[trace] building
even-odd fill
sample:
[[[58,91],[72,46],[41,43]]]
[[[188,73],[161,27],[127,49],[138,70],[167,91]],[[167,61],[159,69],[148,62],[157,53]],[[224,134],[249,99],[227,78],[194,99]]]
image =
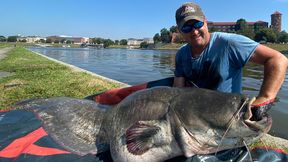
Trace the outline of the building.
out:
[[[235,22],[213,22],[209,21],[208,23],[208,27],[210,31],[216,31],[229,32],[233,32],[237,31],[237,23]],[[279,32],[283,31],[282,30],[281,28],[282,24],[282,14],[279,12],[277,11],[272,14],[271,15],[271,23],[270,28],[271,28]],[[247,22],[249,28],[253,30],[255,32],[261,29],[269,27],[268,22],[261,21],[257,21],[255,22]]]
[[[29,43],[36,43],[42,41],[40,40],[46,41],[46,38],[37,36],[17,36],[17,41],[20,42],[26,41],[24,42]]]
[[[129,38],[127,41],[127,45],[130,46],[141,46],[139,45],[143,42],[145,42],[149,44],[153,44],[154,42],[152,38],[145,38],[141,39]]]
[[[141,39],[129,38],[127,41],[127,45],[130,46],[140,46],[140,45],[143,41],[143,39]]]
[[[59,35],[61,36],[50,36],[46,38],[48,41],[48,38],[51,42],[55,43],[56,42],[60,43],[58,42],[66,43],[68,41],[72,42],[74,44],[78,44],[87,43],[89,42],[89,38],[83,37],[77,37],[67,36],[63,36]]]
[[[154,44],[154,42],[153,38],[145,38],[144,37],[143,42],[147,42],[149,44]]]
[[[210,31],[214,31],[229,32],[235,32],[237,29],[237,22],[214,22],[208,21],[208,27]],[[247,22],[249,28],[253,30],[254,31],[258,31],[260,29],[264,28],[268,28],[268,22],[261,21],[257,21],[255,22]]]
[[[279,12],[277,11],[272,14],[271,15],[271,28],[279,32],[283,31],[281,30],[282,22],[282,14]]]

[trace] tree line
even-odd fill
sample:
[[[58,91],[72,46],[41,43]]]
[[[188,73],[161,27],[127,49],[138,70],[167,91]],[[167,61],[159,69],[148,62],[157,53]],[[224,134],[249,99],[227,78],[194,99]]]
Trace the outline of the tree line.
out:
[[[245,19],[240,19],[236,21],[235,31],[231,31],[230,33],[235,33],[243,35],[248,37],[251,39],[255,40],[256,42],[265,43],[269,42],[272,43],[288,43],[288,33],[285,31],[278,32],[274,30],[271,28],[260,28],[262,27],[256,28],[252,28],[250,27]],[[177,43],[182,43],[185,41],[184,40],[179,33],[178,28],[175,26],[171,26],[169,29],[163,28],[160,31],[160,33],[156,33],[153,38],[155,44],[156,43],[172,43],[170,42]],[[213,32],[217,31],[218,30],[212,27],[212,28],[208,31]]]
[[[231,33],[235,33],[243,35],[248,37],[256,41],[256,42],[265,43],[269,42],[272,43],[288,43],[288,33],[285,31],[278,32],[270,28],[257,27],[257,26],[253,28],[250,27],[245,19],[240,19],[236,21],[235,31],[231,31]],[[154,44],[161,43],[182,43],[185,41],[184,40],[179,33],[177,26],[172,26],[168,29],[166,28],[162,28],[159,33],[157,33],[153,36]],[[107,39],[96,37],[89,40],[91,41],[86,43],[99,44],[103,44],[105,48],[111,45],[127,45],[128,41],[127,39],[116,40],[114,41],[110,39]],[[0,42],[17,42],[17,40],[18,36],[10,36],[8,37],[0,36]],[[61,40],[54,40],[53,44],[54,43],[57,43],[74,44],[74,42],[70,40],[63,39]],[[35,43],[52,43],[52,40],[48,38],[47,40],[41,39]],[[146,42],[142,42],[140,45],[141,48],[145,48],[149,46],[150,45]],[[213,27],[209,29],[210,32],[214,32],[218,30]],[[21,42],[27,42],[27,40],[23,39],[22,38]]]
[[[96,38],[92,38],[90,43],[95,44],[103,44],[105,48],[106,47],[113,45],[127,45],[128,41],[126,39],[116,40],[114,41],[110,39],[106,39],[97,37]]]
[[[90,42],[86,42],[86,43],[99,44],[103,44],[105,48],[111,45],[127,45],[127,41],[128,42],[126,39],[116,40],[114,41],[110,39],[106,39],[97,37],[90,39]],[[57,43],[68,44],[74,44],[74,42],[68,39],[62,38],[64,39],[58,40],[53,40],[49,38],[45,40],[43,39],[41,39],[35,42],[36,43],[54,43],[59,44]],[[7,38],[3,36],[0,36],[0,42],[17,42],[17,40],[18,36],[8,36]],[[18,42],[27,42],[27,40],[25,39],[23,39]]]

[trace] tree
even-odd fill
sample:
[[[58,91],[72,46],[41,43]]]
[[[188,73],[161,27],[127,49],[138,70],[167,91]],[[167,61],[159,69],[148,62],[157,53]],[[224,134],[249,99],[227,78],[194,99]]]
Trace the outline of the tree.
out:
[[[159,34],[160,33],[156,33],[153,38],[154,43],[158,43],[161,42],[161,38]]]
[[[46,39],[46,43],[52,43],[52,39],[51,38],[47,38],[49,39]]]
[[[169,33],[178,33],[178,29],[177,26],[171,26],[169,31],[171,32]]]
[[[72,41],[71,40],[67,40],[66,43],[67,44],[72,44]]]
[[[263,41],[268,42],[272,42],[272,43],[276,42],[277,36],[274,30],[270,28],[265,28],[267,29],[263,29],[256,33],[255,36],[255,41],[259,42]]]
[[[91,42],[92,44],[96,44],[96,39],[94,38],[92,38]]]
[[[236,31],[241,30],[242,30],[246,29],[248,25],[245,19],[241,18],[242,19],[238,19],[236,22],[235,29]]]
[[[175,39],[173,41],[173,43],[184,43],[185,41],[183,37],[180,33],[173,33],[172,37],[175,37],[171,39]]]
[[[239,34],[246,36],[252,39],[254,39],[255,35],[254,31],[253,30],[247,23],[245,19],[241,18],[242,19],[237,20],[235,27],[236,33]]]
[[[163,30],[162,28],[160,32],[161,42],[166,43],[170,43],[171,41],[171,36],[169,31],[165,28],[163,28]]]
[[[277,41],[278,39],[278,42],[283,43],[287,43],[288,41],[288,33],[287,33],[284,31],[283,31],[279,33],[278,37]]]
[[[115,45],[119,45],[120,41],[118,40],[113,41],[115,42]]]
[[[255,33],[254,32],[251,28],[247,28],[245,29],[236,31],[237,34],[240,34],[250,38],[250,39],[254,39],[255,37]]]
[[[42,43],[45,43],[45,40],[43,39],[38,40]]]
[[[6,42],[6,38],[4,36],[0,36],[0,42]]]
[[[104,41],[106,41],[102,38],[94,38],[93,41],[94,44],[104,44]]]
[[[61,39],[60,41],[62,44],[66,42],[66,41],[65,37],[64,39]]]
[[[114,42],[110,39],[105,39],[103,43],[104,44],[104,48],[109,47],[109,46],[114,44]]]
[[[9,36],[7,39],[8,42],[17,42],[17,36]]]
[[[128,41],[125,39],[121,39],[120,41],[120,45],[127,45]]]
[[[147,48],[149,44],[145,41],[140,43],[140,48]]]

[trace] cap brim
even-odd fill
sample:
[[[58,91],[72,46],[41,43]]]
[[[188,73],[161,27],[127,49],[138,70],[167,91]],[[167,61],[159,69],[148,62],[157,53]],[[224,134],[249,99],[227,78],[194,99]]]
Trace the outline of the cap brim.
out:
[[[202,16],[192,15],[194,16],[190,15],[192,16],[188,16],[183,19],[178,25],[179,29],[181,29],[185,23],[191,20],[196,20],[204,22],[204,17]]]

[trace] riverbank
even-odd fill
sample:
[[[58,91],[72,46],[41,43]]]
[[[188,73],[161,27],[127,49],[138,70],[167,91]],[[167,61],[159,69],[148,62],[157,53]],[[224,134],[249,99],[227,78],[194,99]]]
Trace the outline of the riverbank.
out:
[[[150,48],[148,49],[159,50],[176,50],[180,48],[183,44],[167,43],[158,43],[154,45]],[[281,52],[282,53],[288,53],[288,44],[276,44],[269,43],[265,44],[262,45],[264,45]],[[0,48],[3,47],[14,46],[14,45],[22,47],[32,46],[36,44],[32,44],[26,43],[18,42],[16,43],[0,43]],[[119,48],[126,49],[130,47],[127,45],[112,45],[106,48]],[[66,44],[47,44],[50,45],[53,47],[63,47],[63,45],[65,46]],[[72,44],[68,45],[71,46],[68,48],[80,48],[80,45],[78,44]],[[134,47],[137,49],[142,49],[139,47]]]
[[[76,71],[70,67],[57,63],[41,56],[35,54],[21,47],[16,47],[6,54],[6,57],[0,61],[0,71],[11,74],[8,76],[0,78],[0,110],[3,109],[9,108],[9,106],[19,101],[32,98],[45,98],[57,96],[65,96],[78,98],[82,98],[86,96],[122,86],[120,84],[114,83],[87,73]]]
[[[180,47],[184,45],[184,44],[167,43],[159,43],[152,46],[154,47],[150,49],[157,50],[176,50],[180,48]],[[288,51],[288,44],[273,44],[269,43],[267,44],[262,44],[264,45],[271,48],[281,52],[282,53],[286,53],[287,55]],[[113,45],[108,48],[130,48],[126,45]],[[138,49],[140,49],[139,47]]]
[[[267,43],[269,44],[262,44],[264,45],[273,49],[274,49],[283,53],[288,53],[288,44],[273,44]],[[169,50],[170,49],[175,50],[181,47],[184,44],[164,44],[156,46],[155,50],[156,49],[162,50],[165,49]]]

